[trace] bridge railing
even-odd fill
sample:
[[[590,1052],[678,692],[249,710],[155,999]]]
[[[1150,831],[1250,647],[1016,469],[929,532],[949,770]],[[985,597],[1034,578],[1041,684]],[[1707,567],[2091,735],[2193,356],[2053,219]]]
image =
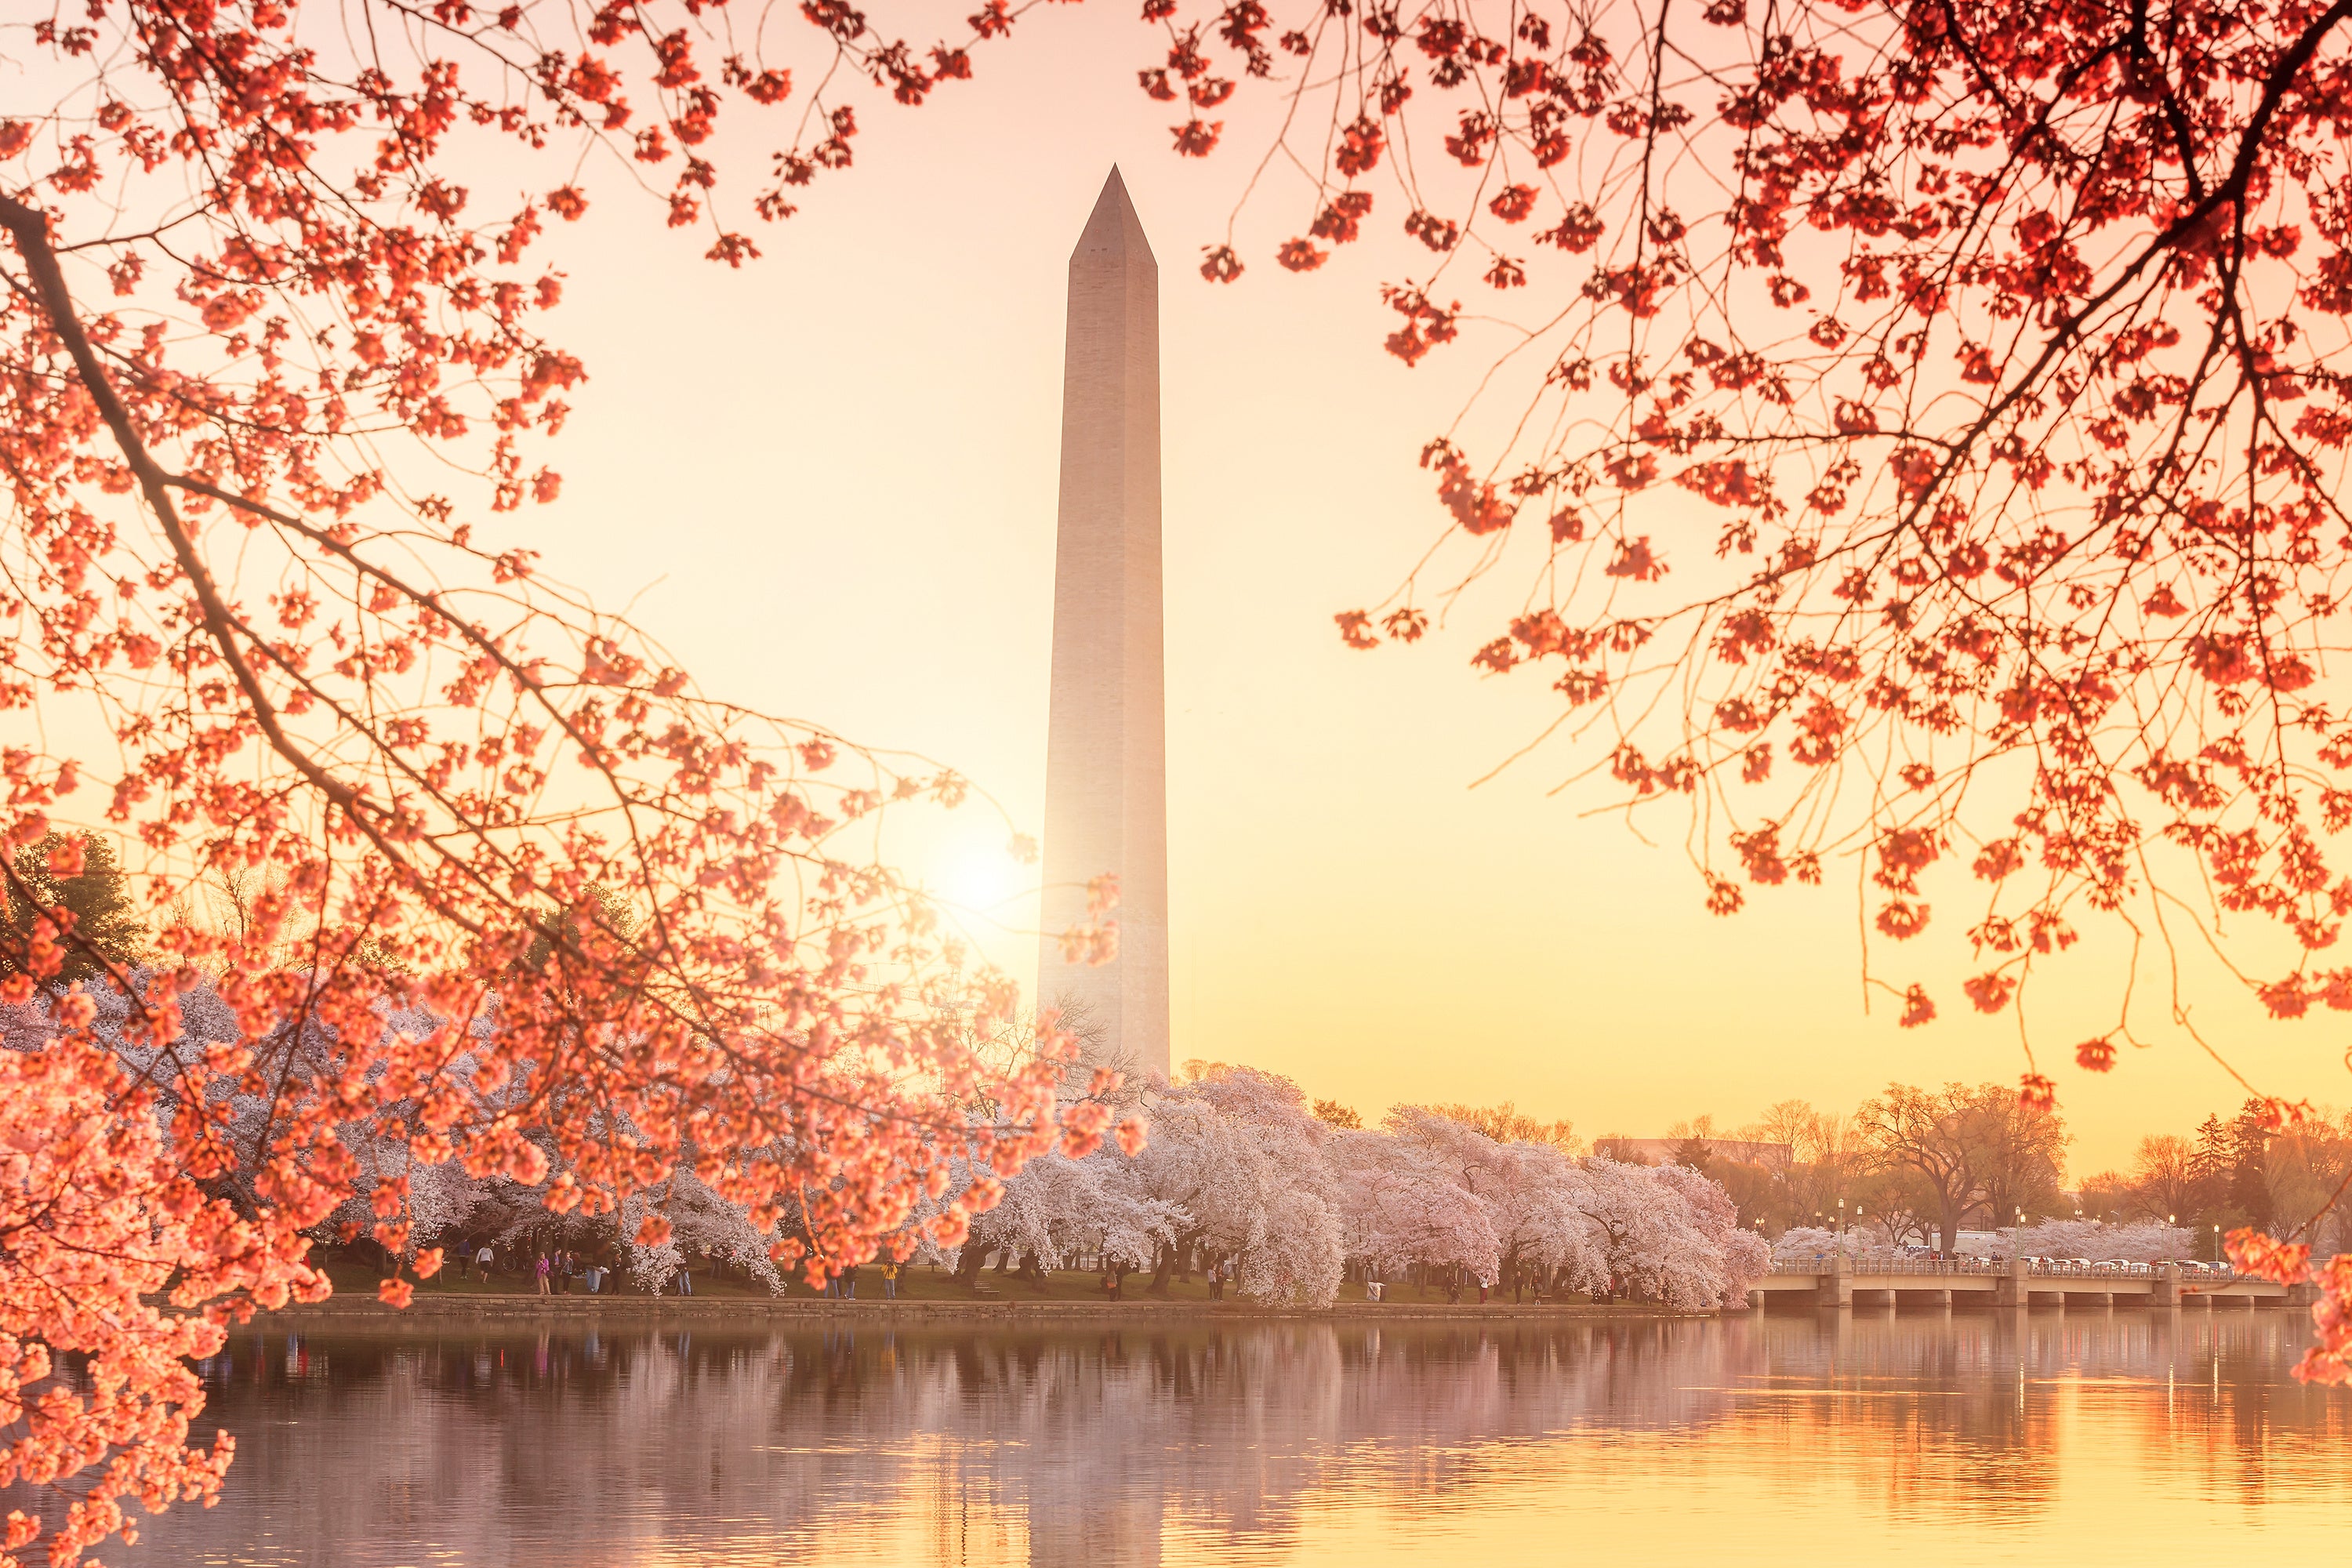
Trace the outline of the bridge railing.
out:
[[[1973,1258],[1866,1258],[1847,1260],[1847,1272],[1857,1275],[1993,1275],[2008,1273],[2007,1261]],[[1775,1275],[1818,1275],[1832,1270],[1832,1254],[1821,1253],[1809,1258],[1774,1259],[1770,1270]]]
[[[1847,1272],[1853,1276],[2002,1276],[2011,1271],[2010,1260],[1981,1258],[1862,1258],[1848,1260]],[[2082,1263],[2055,1259],[2028,1259],[2026,1273],[2032,1278],[2073,1278],[2107,1279],[2146,1279],[2157,1272],[2158,1265],[2114,1263]],[[1774,1259],[1769,1271],[1774,1275],[1817,1276],[1830,1271],[1832,1254],[1821,1253],[1809,1258]],[[2183,1270],[2184,1283],[2199,1284],[2232,1279],[2235,1274],[2225,1267],[2218,1270],[2208,1268]]]

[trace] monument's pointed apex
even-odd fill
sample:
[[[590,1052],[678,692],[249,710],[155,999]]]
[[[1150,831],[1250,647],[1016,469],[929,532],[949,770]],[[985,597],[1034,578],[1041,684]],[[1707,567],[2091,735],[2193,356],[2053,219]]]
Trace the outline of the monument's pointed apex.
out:
[[[1112,166],[1073,255],[1074,264],[1089,251],[1137,257],[1147,262],[1153,262],[1152,253],[1118,166]]]

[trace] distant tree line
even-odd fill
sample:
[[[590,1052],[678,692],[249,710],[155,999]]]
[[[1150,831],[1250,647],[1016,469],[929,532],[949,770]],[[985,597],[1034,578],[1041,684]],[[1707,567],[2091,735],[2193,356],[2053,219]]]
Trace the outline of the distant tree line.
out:
[[[2068,1191],[2064,1154],[2072,1137],[2056,1111],[2023,1105],[2009,1085],[1949,1083],[1934,1089],[1897,1083],[1847,1113],[1822,1110],[1802,1100],[1781,1100],[1751,1123],[1719,1131],[1706,1116],[1674,1126],[1664,1142],[1671,1162],[1698,1170],[1722,1184],[1738,1205],[1742,1224],[1776,1238],[1789,1230],[1868,1228],[1893,1243],[1955,1250],[1959,1232],[2079,1218],[2116,1225],[2151,1223],[2190,1230],[2199,1258],[2219,1258],[2219,1238],[2242,1226],[2290,1231],[2313,1220],[2315,1252],[2352,1248],[2352,1223],[2333,1203],[2352,1175],[2352,1114],[2317,1113],[2298,1129],[2266,1131],[2260,1101],[2208,1116],[2191,1133],[2144,1136],[2127,1171],[2095,1173]],[[1603,1137],[1595,1147],[1618,1154],[1640,1141]]]
[[[2099,1173],[2084,1179],[2078,1199],[2084,1217],[2116,1220],[2174,1218],[2196,1230],[2200,1257],[2213,1257],[2216,1237],[2246,1226],[2284,1234],[2311,1223],[2315,1254],[2352,1250],[2352,1221],[2338,1200],[2352,1174],[2352,1113],[2319,1113],[2288,1131],[2265,1131],[2261,1102],[2250,1100],[2234,1113],[2211,1113],[2189,1135],[2160,1133],[2144,1137],[2127,1171]]]

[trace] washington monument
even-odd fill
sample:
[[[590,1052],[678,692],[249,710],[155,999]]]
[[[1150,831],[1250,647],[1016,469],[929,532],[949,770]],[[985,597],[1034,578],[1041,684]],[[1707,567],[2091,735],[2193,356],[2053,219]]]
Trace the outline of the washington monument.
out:
[[[1087,1041],[1088,1058],[1137,1074],[1170,1071],[1158,336],[1156,263],[1119,175],[1114,168],[1070,258],[1044,857],[1045,942],[1038,994],[1041,1006],[1061,1006]],[[1085,918],[1087,880],[1110,871],[1119,878],[1118,958],[1095,967],[1062,963],[1056,935]]]

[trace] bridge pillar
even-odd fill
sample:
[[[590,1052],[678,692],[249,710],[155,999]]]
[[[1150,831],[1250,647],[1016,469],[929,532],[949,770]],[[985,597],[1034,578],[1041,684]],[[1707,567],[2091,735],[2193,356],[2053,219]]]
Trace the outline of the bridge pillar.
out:
[[[2116,1298],[2113,1292],[2104,1292],[2096,1295],[2095,1299],[2099,1307],[2105,1310],[2112,1310],[2116,1302]]]
[[[1828,1268],[1816,1278],[1815,1303],[1823,1308],[1851,1308],[1853,1300],[1853,1284],[1847,1258],[1842,1252],[1832,1254]]]
[[[2317,1304],[2320,1295],[2319,1286],[2310,1280],[2289,1286],[2283,1304],[2291,1310],[2306,1310]]]
[[[1954,1292],[1948,1289],[1928,1292],[1931,1304],[1948,1310],[1954,1306]]]
[[[2001,1307],[2026,1308],[2030,1303],[2029,1276],[2023,1258],[2011,1258],[2008,1273],[2000,1277],[1996,1283],[1995,1304]]]
[[[2156,1271],[2151,1281],[2151,1289],[2148,1300],[2151,1307],[2174,1307],[2179,1304],[2181,1298],[2181,1277],[2177,1265],[2167,1264]]]

